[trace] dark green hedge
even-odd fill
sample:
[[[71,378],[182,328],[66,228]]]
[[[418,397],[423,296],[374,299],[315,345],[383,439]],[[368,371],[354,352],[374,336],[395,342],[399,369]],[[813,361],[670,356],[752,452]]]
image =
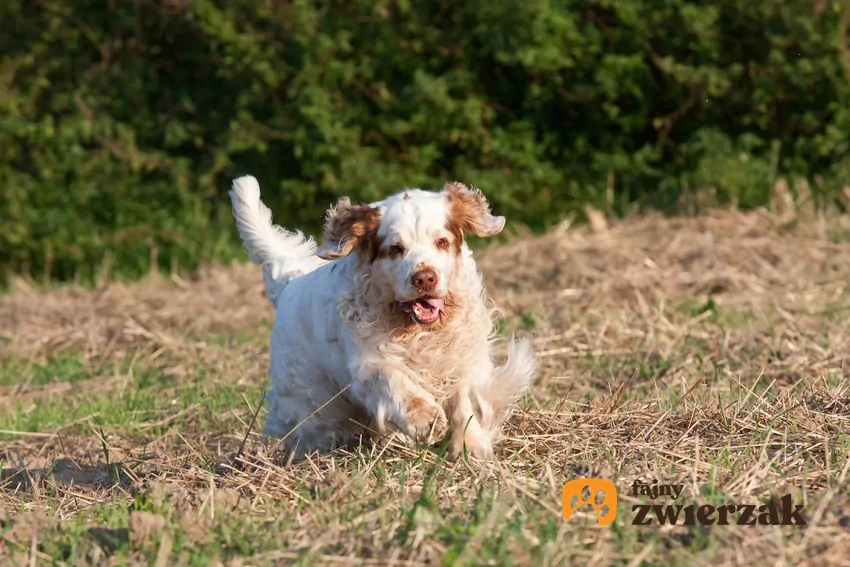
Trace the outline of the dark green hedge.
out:
[[[356,200],[373,199],[404,186],[436,186],[450,177],[480,186],[508,219],[541,229],[587,203],[604,206],[608,179],[613,179],[616,212],[636,203],[669,208],[682,192],[714,187],[720,200],[747,206],[765,203],[775,175],[796,174],[819,180],[812,187],[830,194],[850,178],[850,63],[840,4],[832,1],[764,0],[759,2],[660,0],[471,0],[467,1],[149,0],[0,0],[0,268],[60,278],[87,276],[111,254],[118,271],[130,277],[145,272],[154,247],[164,268],[175,262],[185,268],[238,253],[226,193],[231,178],[248,172],[257,176],[279,223],[316,230],[326,206],[345,193]]]

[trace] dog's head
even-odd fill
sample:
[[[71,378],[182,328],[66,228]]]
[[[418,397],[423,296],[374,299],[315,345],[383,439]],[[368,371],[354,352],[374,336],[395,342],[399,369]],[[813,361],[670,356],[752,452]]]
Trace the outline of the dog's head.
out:
[[[403,191],[378,203],[353,206],[348,199],[341,199],[335,208],[329,209],[323,245],[317,254],[325,260],[335,260],[355,252],[363,263],[370,266],[372,280],[392,293],[392,298],[418,325],[432,325],[446,315],[446,299],[451,293],[461,262],[465,233],[487,238],[500,233],[505,225],[504,217],[491,215],[489,204],[481,192],[456,182],[449,182],[438,193],[416,189]]]

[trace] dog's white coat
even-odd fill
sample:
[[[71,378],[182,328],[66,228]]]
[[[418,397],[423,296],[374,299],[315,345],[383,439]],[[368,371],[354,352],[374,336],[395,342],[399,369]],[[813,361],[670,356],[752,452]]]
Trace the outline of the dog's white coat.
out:
[[[507,364],[496,368],[491,360],[495,310],[488,307],[480,273],[465,242],[458,243],[460,254],[440,250],[433,244],[439,238],[453,239],[446,223],[452,212],[447,193],[405,190],[372,205],[380,211],[379,237],[385,244],[400,243],[406,251],[402,256],[366,259],[356,252],[338,257],[339,242],[325,242],[320,250],[312,239],[273,225],[271,211],[261,202],[259,184],[252,175],[235,179],[230,194],[238,230],[251,261],[262,266],[267,296],[277,311],[271,337],[269,412],[264,433],[284,438],[297,455],[328,448],[366,429],[382,435],[395,432],[408,440],[425,440],[434,428],[439,435],[448,426],[451,454],[460,455],[465,443],[470,455],[482,459],[493,458],[493,445],[513,404],[527,391],[537,367],[529,341],[510,341]],[[415,327],[401,339],[392,336],[398,321],[397,302],[416,298],[418,293],[409,282],[412,274],[426,266],[437,274],[438,282],[434,295],[450,294],[456,307],[438,329]],[[500,232],[505,218],[490,216],[486,209],[479,223],[485,236]],[[329,212],[329,226],[333,221],[334,209]]]

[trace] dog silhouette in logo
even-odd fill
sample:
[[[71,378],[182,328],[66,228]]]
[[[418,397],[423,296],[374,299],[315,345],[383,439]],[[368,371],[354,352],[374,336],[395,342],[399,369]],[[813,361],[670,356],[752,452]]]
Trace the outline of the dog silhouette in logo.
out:
[[[595,478],[579,478],[570,481],[565,484],[562,491],[562,510],[564,518],[568,521],[574,512],[582,506],[589,504],[595,509],[597,517],[597,526],[609,526],[616,518],[618,498],[616,488],[612,482],[608,480]],[[586,500],[582,495],[586,488],[590,491]],[[600,503],[596,502],[601,491],[604,497]]]

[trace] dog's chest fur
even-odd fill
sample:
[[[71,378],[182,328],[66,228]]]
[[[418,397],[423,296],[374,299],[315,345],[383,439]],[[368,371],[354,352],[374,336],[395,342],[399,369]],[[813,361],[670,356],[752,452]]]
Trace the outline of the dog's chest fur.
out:
[[[339,307],[344,326],[356,337],[357,343],[380,354],[382,361],[406,374],[417,383],[437,397],[448,395],[452,389],[452,385],[461,377],[470,362],[469,355],[480,343],[482,336],[488,336],[492,329],[492,323],[480,297],[454,297],[447,300],[445,316],[439,323],[431,326],[421,326],[414,323],[408,314],[392,304],[369,305],[365,298],[369,295],[358,295],[344,298]]]

